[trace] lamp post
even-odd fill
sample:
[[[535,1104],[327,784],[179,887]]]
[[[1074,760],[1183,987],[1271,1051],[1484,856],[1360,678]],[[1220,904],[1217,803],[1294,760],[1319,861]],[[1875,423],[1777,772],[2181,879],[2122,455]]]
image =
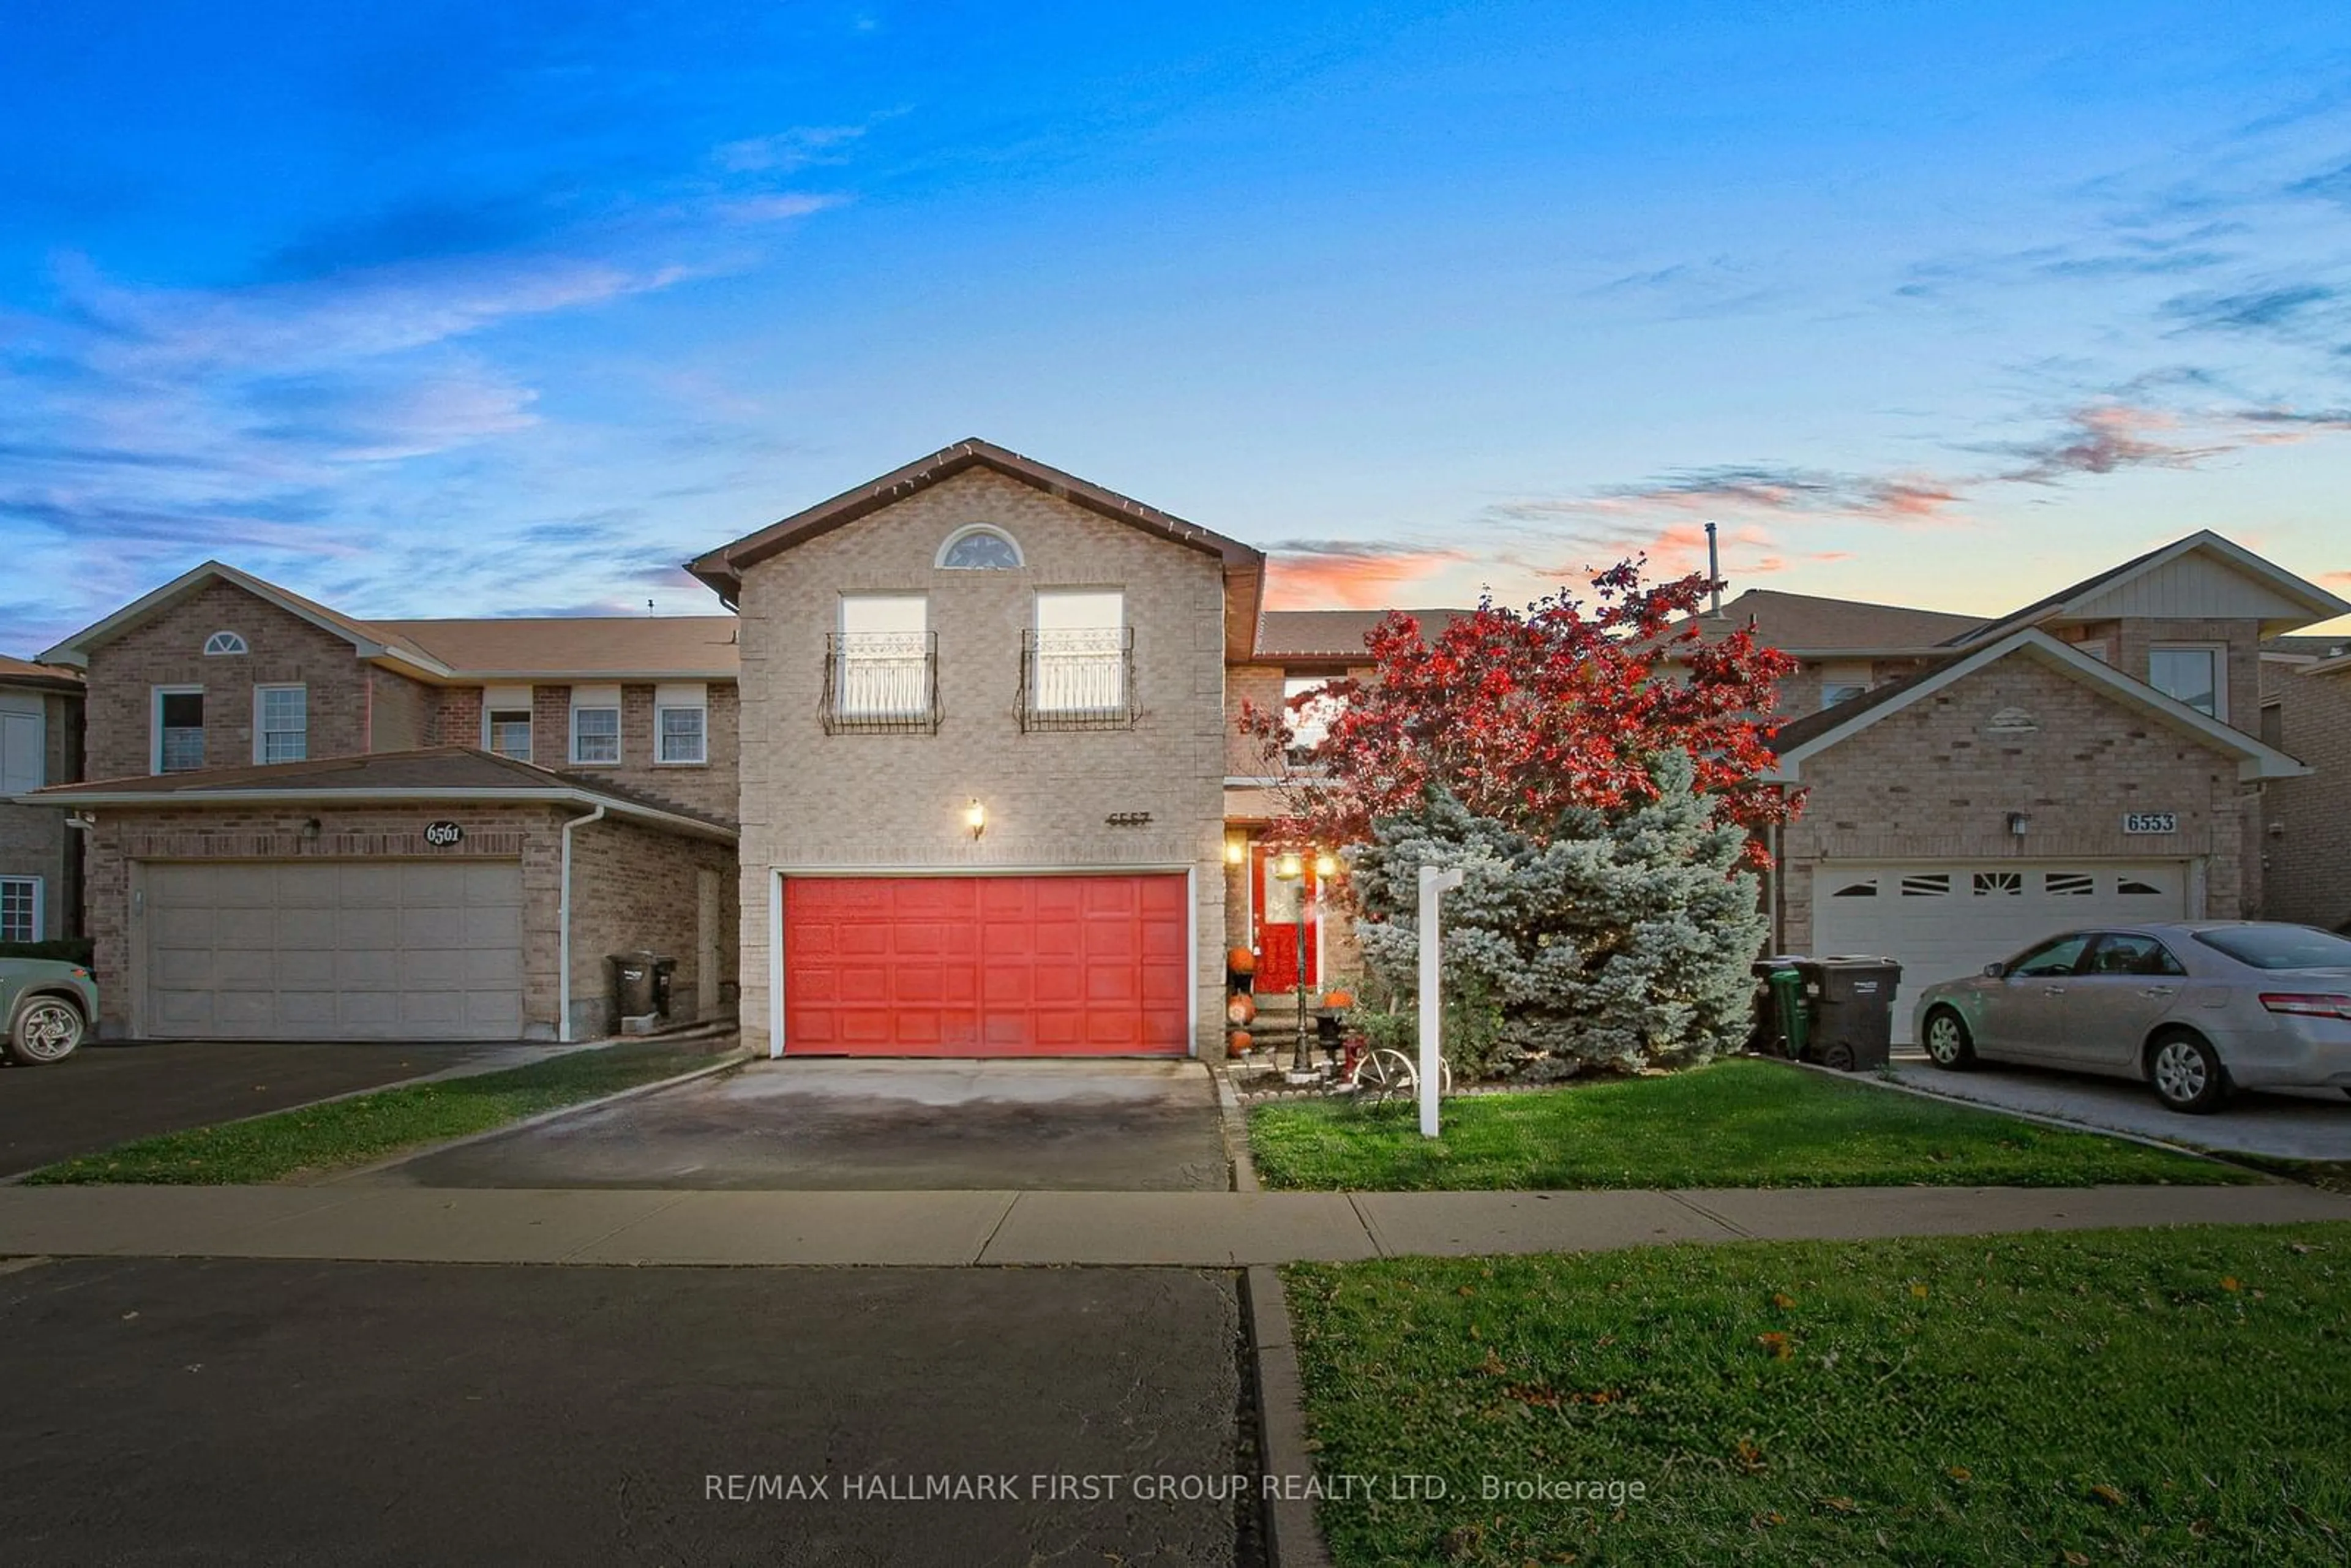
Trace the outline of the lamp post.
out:
[[[1305,944],[1305,859],[1296,851],[1288,851],[1276,857],[1271,869],[1278,880],[1298,883],[1295,904],[1297,1015],[1296,1034],[1290,1073],[1302,1074],[1311,1071],[1306,1018],[1307,998],[1307,962]]]

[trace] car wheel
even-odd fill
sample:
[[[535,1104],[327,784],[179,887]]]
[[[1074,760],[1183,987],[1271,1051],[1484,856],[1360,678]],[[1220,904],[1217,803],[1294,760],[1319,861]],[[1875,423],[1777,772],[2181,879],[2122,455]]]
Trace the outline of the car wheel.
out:
[[[1934,1010],[1926,1020],[1924,1044],[1930,1059],[1938,1067],[1956,1071],[1967,1069],[1974,1064],[1976,1056],[1971,1039],[1965,1023],[1955,1010],[1945,1008]]]
[[[2168,1108],[2188,1113],[2205,1113],[2218,1109],[2228,1094],[2230,1086],[2225,1067],[2210,1044],[2199,1036],[2182,1031],[2160,1036],[2151,1047],[2148,1077],[2158,1100]]]
[[[38,996],[26,999],[17,1009],[5,1041],[5,1052],[12,1061],[29,1065],[55,1062],[72,1053],[81,1042],[86,1027],[81,1013],[71,1002],[57,997]]]

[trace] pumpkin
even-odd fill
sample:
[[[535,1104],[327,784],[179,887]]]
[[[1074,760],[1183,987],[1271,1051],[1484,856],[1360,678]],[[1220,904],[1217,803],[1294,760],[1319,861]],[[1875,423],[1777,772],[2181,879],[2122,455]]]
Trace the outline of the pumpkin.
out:
[[[1248,1030],[1237,1029],[1228,1033],[1228,1051],[1230,1055],[1237,1058],[1244,1055],[1251,1049],[1253,1042],[1251,1035]]]
[[[1254,1021],[1258,1011],[1252,997],[1245,993],[1234,993],[1228,999],[1228,1017],[1230,1023],[1237,1027],[1245,1027]]]
[[[1256,956],[1249,947],[1234,946],[1228,951],[1228,965],[1229,972],[1245,975],[1253,974],[1256,965]]]
[[[1351,991],[1343,989],[1336,989],[1323,993],[1322,1003],[1325,1008],[1335,1009],[1345,1009],[1353,1007],[1356,999]]]

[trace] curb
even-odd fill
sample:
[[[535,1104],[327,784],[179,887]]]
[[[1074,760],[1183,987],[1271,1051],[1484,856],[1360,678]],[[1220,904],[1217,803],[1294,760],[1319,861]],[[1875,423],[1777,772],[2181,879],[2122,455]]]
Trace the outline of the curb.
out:
[[[1231,1175],[1232,1191],[1252,1194],[1262,1190],[1254,1168],[1246,1115],[1239,1098],[1227,1073],[1212,1066],[1210,1071],[1215,1082],[1219,1105],[1220,1124]]]
[[[755,1054],[747,1047],[738,1046],[690,1071],[671,1077],[643,1083],[600,1097],[559,1107],[474,1134],[418,1146],[360,1166],[338,1171],[313,1181],[263,1184],[301,1186],[331,1186],[393,1168],[414,1160],[666,1089],[737,1068]],[[636,1043],[634,1039],[611,1042],[615,1044]]]
[[[2271,1171],[2245,1163],[2245,1157],[2175,1144],[2146,1134],[2046,1113],[2011,1108],[1907,1083],[1876,1073],[1846,1072],[1815,1063],[1797,1061],[1787,1064],[1842,1082],[1867,1083],[1878,1088],[2048,1126],[2054,1129],[2085,1133],[2128,1142],[2188,1157],[2255,1172],[2283,1185],[2296,1185]]]
[[[1332,1568],[1332,1559],[1314,1519],[1314,1502],[1292,1491],[1316,1474],[1313,1454],[1307,1438],[1302,1387],[1283,1288],[1276,1268],[1259,1265],[1245,1268],[1241,1276],[1255,1375],[1260,1458],[1265,1479],[1262,1515],[1271,1568]]]

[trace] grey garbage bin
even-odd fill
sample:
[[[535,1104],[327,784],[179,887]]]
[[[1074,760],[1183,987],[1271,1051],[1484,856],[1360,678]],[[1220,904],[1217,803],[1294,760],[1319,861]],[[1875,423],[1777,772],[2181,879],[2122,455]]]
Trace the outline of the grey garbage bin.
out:
[[[1899,963],[1881,956],[1836,956],[1804,961],[1800,967],[1806,974],[1805,991],[1813,1002],[1810,1036],[1805,1047],[1807,1058],[1843,1071],[1876,1070],[1888,1065],[1893,1009],[1902,972]]]
[[[658,1013],[657,956],[647,951],[608,955],[611,998],[615,1019],[643,1018]]]

